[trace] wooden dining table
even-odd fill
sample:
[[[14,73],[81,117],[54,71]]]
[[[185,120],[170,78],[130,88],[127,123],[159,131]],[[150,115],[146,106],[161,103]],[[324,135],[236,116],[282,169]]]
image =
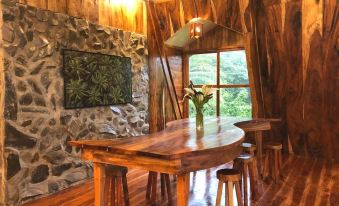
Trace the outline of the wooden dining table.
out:
[[[105,164],[112,164],[151,171],[177,175],[177,206],[187,206],[189,197],[190,173],[199,170],[215,167],[231,161],[237,157],[242,151],[241,144],[244,141],[245,131],[239,127],[246,128],[249,124],[254,127],[253,123],[258,122],[261,127],[264,122],[269,123],[270,120],[243,118],[206,118],[203,131],[196,131],[195,119],[183,119],[174,121],[167,124],[164,130],[154,133],[142,136],[108,140],[93,140],[69,141],[69,145],[81,148],[81,155],[83,159],[92,161],[94,170],[95,206],[105,206],[104,190],[105,182]]]

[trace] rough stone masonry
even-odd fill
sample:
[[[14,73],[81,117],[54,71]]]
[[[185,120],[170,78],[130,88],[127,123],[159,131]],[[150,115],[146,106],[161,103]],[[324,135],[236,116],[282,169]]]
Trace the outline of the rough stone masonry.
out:
[[[6,185],[6,205],[19,205],[34,198],[61,190],[73,184],[87,179],[92,176],[91,163],[82,161],[79,157],[79,151],[67,145],[68,140],[111,138],[120,138],[148,133],[148,95],[149,91],[148,80],[147,54],[146,37],[141,35],[91,23],[85,20],[8,1],[2,1],[4,26],[2,27],[4,54],[5,84],[5,135]],[[133,104],[72,110],[64,110],[63,97],[62,57],[61,52],[63,48],[130,57],[132,60]]]

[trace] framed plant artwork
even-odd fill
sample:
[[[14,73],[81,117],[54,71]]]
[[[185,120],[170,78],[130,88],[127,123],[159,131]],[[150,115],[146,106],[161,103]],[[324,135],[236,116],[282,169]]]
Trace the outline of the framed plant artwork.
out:
[[[70,109],[121,104],[132,102],[132,67],[130,58],[104,54],[69,50],[63,50],[63,57],[64,93],[64,105],[66,109]]]

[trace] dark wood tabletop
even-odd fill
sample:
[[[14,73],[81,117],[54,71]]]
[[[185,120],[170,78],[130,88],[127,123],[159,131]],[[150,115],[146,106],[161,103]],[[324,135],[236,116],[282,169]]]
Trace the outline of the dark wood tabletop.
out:
[[[204,130],[203,132],[196,132],[195,119],[184,119],[175,121],[168,123],[166,129],[162,131],[148,135],[109,140],[94,140],[70,141],[69,144],[76,147],[86,148],[90,148],[98,150],[102,150],[111,151],[118,154],[134,154],[158,158],[169,159],[175,159],[200,154],[205,154],[227,149],[240,144],[243,140],[245,134],[243,130],[238,127],[234,126],[234,124],[240,121],[247,121],[251,119],[245,118],[206,118]]]

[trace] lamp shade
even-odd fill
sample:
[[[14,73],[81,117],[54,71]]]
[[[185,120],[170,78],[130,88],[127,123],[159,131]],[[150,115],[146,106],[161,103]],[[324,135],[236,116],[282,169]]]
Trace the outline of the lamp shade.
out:
[[[197,39],[201,37],[203,33],[203,24],[198,22],[192,22],[190,25],[190,38],[193,39]]]

